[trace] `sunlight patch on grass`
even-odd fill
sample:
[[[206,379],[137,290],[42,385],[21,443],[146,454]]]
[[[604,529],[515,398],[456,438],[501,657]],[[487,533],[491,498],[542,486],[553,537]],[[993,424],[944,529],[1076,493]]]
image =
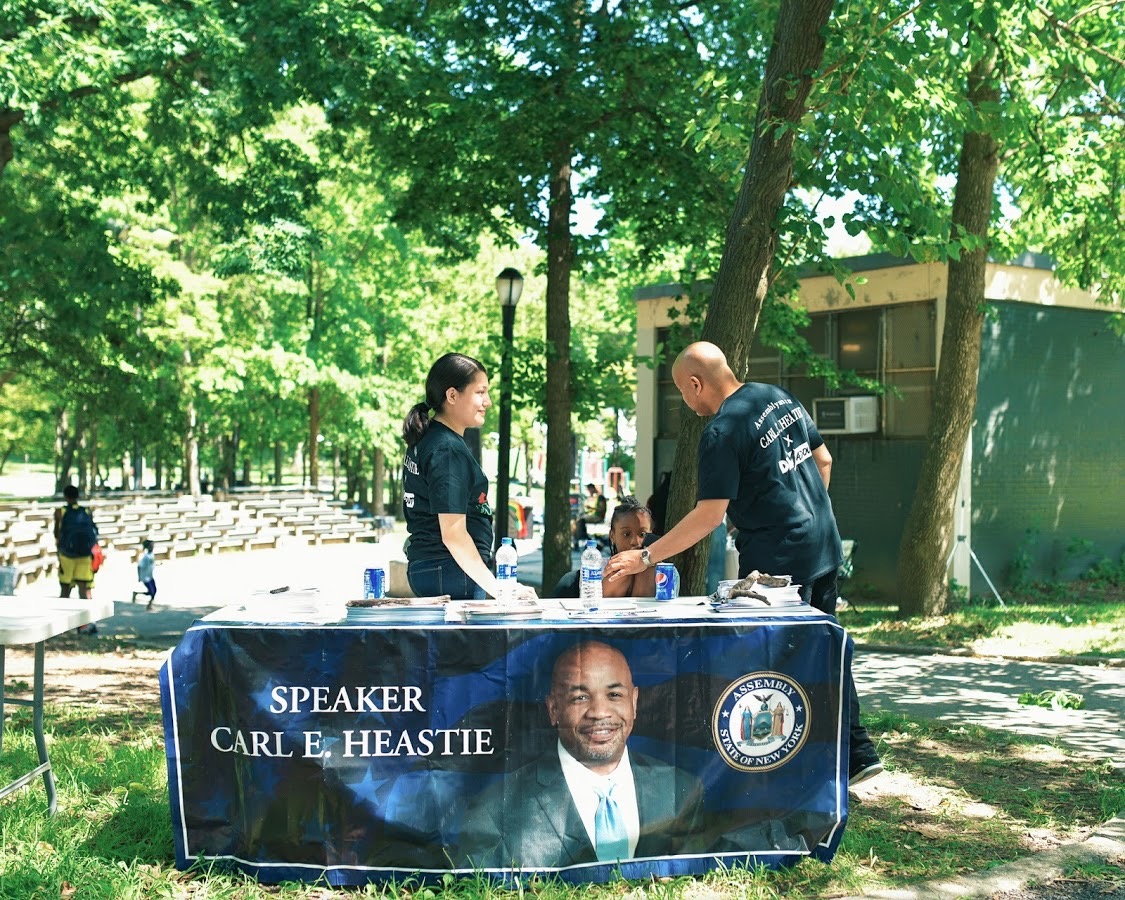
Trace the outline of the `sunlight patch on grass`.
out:
[[[885,645],[967,649],[979,654],[1042,657],[1069,655],[1125,657],[1125,603],[1109,600],[1054,600],[1031,603],[1010,603],[1005,607],[971,604],[939,616],[896,619],[894,607],[867,607],[842,613],[840,621],[857,642]]]
[[[974,640],[971,646],[974,652],[984,655],[1017,655],[1031,657],[1045,657],[1063,655],[1105,655],[1125,641],[1125,627],[1095,623],[1077,624],[1061,628],[1056,623],[1024,621],[1002,626],[993,634]]]

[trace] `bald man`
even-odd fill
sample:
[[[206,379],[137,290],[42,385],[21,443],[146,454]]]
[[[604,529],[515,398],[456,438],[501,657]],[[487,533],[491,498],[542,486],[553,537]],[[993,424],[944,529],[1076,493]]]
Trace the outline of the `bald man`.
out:
[[[466,864],[479,868],[557,868],[600,861],[612,863],[637,858],[664,856],[701,849],[693,845],[701,829],[702,786],[695,776],[653,758],[628,750],[627,743],[636,718],[638,695],[627,660],[618,649],[598,641],[585,641],[562,652],[555,662],[550,692],[545,701],[547,714],[559,737],[556,746],[484,791],[470,807],[461,825],[460,857]],[[620,831],[608,836],[597,823],[611,797]]]
[[[832,458],[807,411],[792,395],[777,386],[737,380],[720,348],[709,342],[695,342],[682,351],[673,364],[671,375],[687,406],[699,416],[713,417],[704,430],[698,449],[698,486],[696,506],[671,530],[647,549],[621,552],[607,561],[603,577],[612,580],[642,571],[687,549],[712,532],[728,516],[736,528],[740,578],[753,570],[790,575],[801,587],[802,599],[820,611],[833,615],[838,594],[837,571],[843,560],[841,541],[828,495]],[[858,701],[852,688],[852,721],[849,784],[853,786],[883,771],[874,746],[858,719]]]

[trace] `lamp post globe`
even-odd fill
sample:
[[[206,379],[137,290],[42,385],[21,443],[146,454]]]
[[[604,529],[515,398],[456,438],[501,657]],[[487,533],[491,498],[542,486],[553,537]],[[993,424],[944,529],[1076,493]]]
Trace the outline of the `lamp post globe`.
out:
[[[523,289],[523,279],[518,270],[507,266],[497,277],[496,288],[502,315],[502,351],[500,381],[499,434],[495,532],[495,548],[499,547],[504,537],[509,537],[509,495],[511,428],[512,365],[511,357],[513,338],[515,309]]]

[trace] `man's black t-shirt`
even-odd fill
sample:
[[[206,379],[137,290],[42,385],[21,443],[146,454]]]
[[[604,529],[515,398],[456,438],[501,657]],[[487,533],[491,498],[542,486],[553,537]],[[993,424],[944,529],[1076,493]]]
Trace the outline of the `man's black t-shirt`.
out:
[[[491,510],[487,500],[488,480],[460,435],[433,419],[418,445],[407,450],[403,465],[404,514],[409,536],[405,549],[408,561],[447,557],[451,555],[442,541],[437,515],[445,513],[466,515],[467,530],[486,564],[490,562],[493,535]]]
[[[738,528],[739,574],[742,578],[753,569],[768,573],[792,575],[796,583],[807,584],[838,567],[842,561],[841,543],[828,495],[811,452],[824,443],[808,413],[794,397],[777,386],[748,382],[727,398],[703,432],[698,451],[698,500],[727,499],[729,520]]]

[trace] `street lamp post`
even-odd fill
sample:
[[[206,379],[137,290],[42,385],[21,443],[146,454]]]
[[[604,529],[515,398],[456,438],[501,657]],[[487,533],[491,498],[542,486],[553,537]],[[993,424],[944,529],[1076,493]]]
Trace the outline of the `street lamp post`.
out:
[[[523,281],[521,274],[513,268],[507,267],[497,276],[496,289],[502,312],[502,349],[500,387],[499,435],[495,540],[496,549],[500,546],[503,538],[509,536],[509,496],[511,424],[512,366],[511,357],[515,309],[522,291]]]

